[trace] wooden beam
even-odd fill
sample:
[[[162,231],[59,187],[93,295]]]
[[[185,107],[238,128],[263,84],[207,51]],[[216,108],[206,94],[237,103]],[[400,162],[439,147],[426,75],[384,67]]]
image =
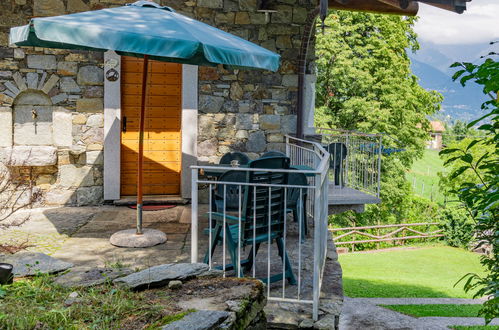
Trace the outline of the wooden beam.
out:
[[[376,13],[391,14],[413,16],[417,14],[419,6],[417,2],[413,1],[409,2],[408,7],[405,9],[401,8],[398,0],[328,0],[329,6],[330,9],[343,10],[356,11],[371,12]]]

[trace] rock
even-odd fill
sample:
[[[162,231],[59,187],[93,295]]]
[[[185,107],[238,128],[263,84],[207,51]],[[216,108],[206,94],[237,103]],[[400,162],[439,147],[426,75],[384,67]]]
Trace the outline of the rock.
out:
[[[225,99],[223,97],[207,95],[200,95],[199,98],[199,110],[202,112],[208,113],[212,113],[219,112],[221,109]]]
[[[8,147],[4,148],[1,153],[0,159],[5,165],[12,166],[44,166],[55,165],[57,162],[57,148],[50,146],[16,146],[12,147]]]
[[[41,91],[45,93],[45,94],[49,94],[49,93],[52,89],[56,85],[59,80],[59,78],[57,75],[53,74],[52,74],[48,80],[45,83],[41,89]],[[43,81],[43,74],[42,76],[42,80],[41,78],[40,83]]]
[[[84,98],[103,98],[104,96],[104,88],[101,86],[89,86],[84,90],[83,95]]]
[[[65,8],[64,4],[62,0],[34,0],[33,11],[33,16],[54,16],[61,15],[65,13]]]
[[[197,276],[199,278],[212,278],[219,277],[223,276],[223,270],[215,269],[210,269],[212,270],[208,270],[202,273]]]
[[[198,0],[196,4],[200,7],[213,8],[222,8],[223,6],[223,0]]]
[[[64,301],[64,305],[65,307],[69,307],[77,303],[80,303],[84,300],[81,298],[72,298],[70,297]]]
[[[219,311],[201,310],[194,312],[187,315],[185,317],[178,321],[173,322],[161,328],[164,330],[182,330],[186,329],[193,330],[202,330],[217,329],[219,325],[227,319],[230,315],[230,313],[225,311]]]
[[[168,288],[174,290],[178,289],[182,287],[182,282],[177,280],[173,280],[168,283]]]
[[[70,77],[62,77],[60,83],[60,87],[61,91],[69,93],[78,93],[82,90],[80,88],[74,79]]]
[[[248,140],[246,144],[247,151],[252,152],[256,152],[256,153],[265,151],[266,145],[266,140],[265,133],[262,131],[255,131],[257,132],[250,133]]]
[[[74,166],[76,165],[64,165],[59,167],[59,185],[65,187],[73,187],[92,186],[94,183],[93,172],[91,171],[91,167],[87,166],[79,167]]]
[[[194,277],[207,271],[210,267],[206,264],[200,263],[178,263],[176,264],[166,264],[155,266],[113,281],[115,283],[123,283],[127,286],[133,289],[140,289],[150,287],[156,287],[163,286],[173,280],[186,280]]]
[[[235,24],[238,25],[242,25],[249,24],[251,23],[249,13],[247,12],[237,12],[235,16]]]
[[[86,125],[92,127],[103,127],[104,123],[104,119],[102,114],[93,114],[95,115],[90,115],[87,120]]]
[[[78,67],[77,62],[69,62],[63,61],[57,63],[57,73],[64,76],[72,75],[76,75],[78,70]]]
[[[242,98],[243,94],[243,90],[238,82],[235,82],[231,84],[230,91],[230,98],[233,100],[239,100]]]
[[[215,154],[217,150],[218,146],[218,141],[215,137],[210,139],[206,140],[198,144],[198,155],[201,156],[211,156]]]
[[[285,116],[281,116],[281,132],[284,134],[291,134],[296,132],[296,126],[297,122],[296,115],[283,115]]]
[[[57,56],[51,55],[27,55],[27,65],[29,68],[45,70],[54,70],[57,68],[56,57]],[[39,16],[41,15],[37,15],[35,16]]]
[[[131,274],[133,271],[129,269],[96,268],[80,267],[71,269],[71,271],[58,277],[53,282],[64,287],[88,287],[102,284],[108,281]]]
[[[236,129],[249,130],[253,128],[253,115],[251,114],[236,114],[236,122],[235,127]]]
[[[101,151],[87,151],[86,154],[86,164],[91,165],[102,165],[103,163],[103,152]]]
[[[76,192],[72,190],[70,190],[66,188],[67,189],[54,189],[49,191],[45,193],[44,198],[44,200],[45,204],[50,205],[74,205],[76,202]]]
[[[101,186],[94,186],[92,187],[84,187],[78,188],[76,192],[77,198],[77,205],[79,206],[92,205],[97,205],[101,203],[103,198],[103,187]]]
[[[314,325],[314,323],[312,319],[306,318],[308,319],[304,319],[299,325],[299,328],[304,329],[313,329]]]
[[[78,99],[76,102],[76,110],[79,112],[101,112],[104,110],[103,99],[99,98],[81,98],[83,99]]]
[[[281,125],[281,116],[277,115],[260,115],[259,120],[260,124],[260,128],[264,130],[274,131],[278,131],[280,129]]]
[[[85,3],[81,0],[68,0],[67,4],[68,12],[72,13],[77,12],[87,11],[90,10],[90,7]]]
[[[318,321],[314,323],[314,329],[318,329],[322,330],[322,329],[326,330],[335,329],[335,316],[333,315],[327,315]]]
[[[103,75],[103,71],[100,67],[89,65],[91,66],[84,66],[79,69],[77,77],[77,81],[79,85],[103,85],[104,81]]]
[[[69,298],[75,298],[79,296],[78,292],[73,292],[69,294]]]
[[[13,273],[15,277],[33,276],[39,273],[46,273],[51,274],[61,272],[73,267],[73,264],[56,259],[45,254],[37,252],[19,252],[14,255],[0,256],[1,262],[13,264]]]
[[[53,111],[53,141],[56,146],[67,147],[71,146],[73,142],[72,129],[72,113],[69,111]]]

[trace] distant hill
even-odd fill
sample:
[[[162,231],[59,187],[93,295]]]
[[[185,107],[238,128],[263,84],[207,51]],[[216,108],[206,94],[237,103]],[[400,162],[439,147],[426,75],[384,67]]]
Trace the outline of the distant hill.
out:
[[[437,45],[429,43],[422,43],[419,51],[415,54],[409,54],[412,62],[411,67],[414,74],[419,77],[421,86],[427,89],[435,90],[439,92],[444,96],[444,100],[442,104],[442,110],[438,117],[443,117],[451,121],[457,120],[468,121],[478,118],[481,114],[480,106],[486,100],[486,96],[483,95],[481,87],[471,82],[464,87],[458,82],[453,82],[451,77],[457,70],[449,66],[456,61],[466,61],[477,63],[481,61],[480,56],[486,54],[490,51],[490,45]]]

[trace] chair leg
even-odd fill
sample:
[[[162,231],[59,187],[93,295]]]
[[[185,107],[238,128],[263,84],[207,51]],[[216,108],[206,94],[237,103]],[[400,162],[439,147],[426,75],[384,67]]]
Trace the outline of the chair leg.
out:
[[[258,252],[260,245],[260,243],[256,243],[253,247],[253,244],[249,254],[245,264],[244,267],[244,271],[250,271],[254,265],[253,253],[253,249],[255,249],[254,255],[256,256]]]
[[[237,277],[238,276],[242,277],[244,276],[238,258],[238,249],[239,243],[236,243],[233,239],[231,234],[230,233],[230,229],[228,225],[227,226],[226,231],[227,241],[227,245],[232,262],[232,266],[234,269]]]
[[[217,224],[215,227],[215,231],[212,236],[211,247],[211,251],[209,246],[207,250],[204,259],[203,263],[208,264],[209,262],[209,260],[210,252],[212,257],[213,256],[215,249],[220,239],[221,230],[221,226]]]
[[[287,253],[284,249],[283,242],[281,237],[277,237],[279,238],[276,238],[276,243],[278,247],[279,257],[280,255],[281,259],[285,266],[285,271],[284,276],[288,281],[290,285],[296,285],[296,280],[292,270],[291,264],[288,257]]]

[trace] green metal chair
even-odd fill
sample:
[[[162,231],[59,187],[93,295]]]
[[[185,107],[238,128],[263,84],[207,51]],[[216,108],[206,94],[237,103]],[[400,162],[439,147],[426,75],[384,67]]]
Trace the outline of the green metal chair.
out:
[[[284,249],[283,239],[286,210],[283,187],[271,187],[253,186],[245,189],[241,208],[241,228],[239,228],[239,217],[225,214],[226,245],[229,251],[232,264],[226,265],[225,270],[234,269],[239,276],[243,276],[243,269],[248,272],[254,266],[253,249],[255,257],[262,242],[275,242],[277,246],[279,255],[285,266],[284,273],[277,274],[270,276],[270,283],[286,278],[291,285],[297,284],[287,253]],[[284,185],[288,183],[288,173],[263,172],[247,172],[248,183]],[[211,217],[216,223],[212,237],[211,246],[206,253],[204,262],[208,264],[210,253],[212,257],[218,244],[223,244],[224,227],[224,213],[223,212],[211,212]],[[272,157],[252,161],[249,165],[250,168],[289,169],[290,160],[286,157]],[[247,258],[238,263],[238,250],[251,245],[251,250]],[[260,278],[263,282],[268,283],[268,278]],[[239,240],[239,229],[242,235]]]
[[[294,221],[296,222],[300,219],[299,215],[301,211],[302,223],[301,239],[304,240],[305,236],[308,235],[308,229],[306,216],[307,212],[306,207],[307,193],[308,193],[307,189],[297,188],[289,188],[287,194],[287,211],[288,213],[292,212]],[[291,185],[307,186],[308,182],[307,177],[302,173],[289,173],[288,178],[288,183]]]
[[[219,164],[231,164],[232,159],[233,160],[237,160],[241,165],[245,165],[249,163],[250,161],[249,157],[245,154],[241,152],[228,152],[222,156],[219,162]]]

